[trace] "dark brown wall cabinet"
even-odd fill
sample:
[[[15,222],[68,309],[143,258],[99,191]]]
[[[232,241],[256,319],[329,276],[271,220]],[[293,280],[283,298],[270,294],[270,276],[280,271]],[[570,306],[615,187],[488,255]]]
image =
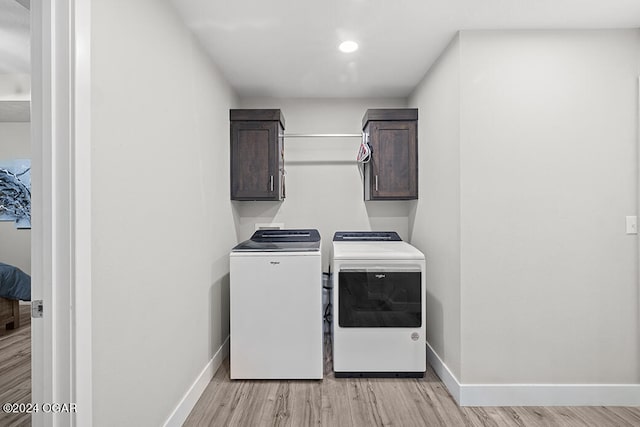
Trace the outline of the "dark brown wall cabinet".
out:
[[[418,109],[368,109],[362,120],[363,130],[372,150],[371,159],[364,167],[364,190],[365,200],[409,200],[418,198],[418,148],[417,131]]]
[[[276,109],[231,109],[230,114],[231,141],[230,170],[231,177],[230,196],[231,200],[269,200],[274,201],[283,200],[285,195],[284,178],[284,145],[283,136],[285,121],[281,111]]]

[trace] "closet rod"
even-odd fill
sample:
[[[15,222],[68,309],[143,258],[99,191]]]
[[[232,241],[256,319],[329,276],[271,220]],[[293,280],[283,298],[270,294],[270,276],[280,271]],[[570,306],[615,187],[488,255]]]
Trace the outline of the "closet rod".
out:
[[[310,134],[296,133],[288,133],[290,134],[285,133],[284,136],[285,138],[312,137],[356,137],[361,138],[363,134],[316,134],[308,133]]]

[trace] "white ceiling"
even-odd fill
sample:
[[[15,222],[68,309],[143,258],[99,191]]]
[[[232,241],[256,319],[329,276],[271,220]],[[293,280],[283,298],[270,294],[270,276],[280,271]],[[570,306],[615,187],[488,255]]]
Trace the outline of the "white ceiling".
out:
[[[640,28],[640,0],[326,0],[316,1],[294,0],[171,0],[227,79],[241,96],[314,97],[405,97],[410,93],[458,30],[467,29],[571,29]],[[352,39],[360,43],[360,49],[351,55],[337,51],[338,43],[346,39]]]
[[[0,0],[0,122],[28,122],[30,118],[30,25],[29,0]]]
[[[30,74],[30,17],[29,10],[21,4],[27,4],[23,1],[19,2],[15,0],[0,0],[0,74]]]
[[[404,97],[409,94],[457,31],[463,29],[567,29],[640,28],[640,0],[328,0],[316,1],[294,0],[171,0],[227,79],[241,96],[322,97]],[[0,74],[29,74],[29,13],[27,0],[0,0]],[[343,39],[355,39],[361,48],[351,55],[338,52],[337,46]]]

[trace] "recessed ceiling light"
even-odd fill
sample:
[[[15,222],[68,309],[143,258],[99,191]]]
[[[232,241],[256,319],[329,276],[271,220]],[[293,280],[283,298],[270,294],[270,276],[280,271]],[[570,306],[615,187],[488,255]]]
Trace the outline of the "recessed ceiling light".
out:
[[[356,42],[352,41],[343,41],[339,46],[340,51],[344,52],[345,53],[350,53],[355,51],[358,49],[358,45]]]

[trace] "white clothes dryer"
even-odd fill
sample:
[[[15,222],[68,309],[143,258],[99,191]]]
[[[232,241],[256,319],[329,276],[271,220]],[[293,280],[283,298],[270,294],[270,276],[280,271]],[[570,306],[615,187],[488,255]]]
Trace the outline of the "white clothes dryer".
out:
[[[332,297],[333,311],[333,364],[336,377],[423,377],[426,370],[426,313],[425,256],[417,249],[404,241],[394,232],[336,232],[333,240],[332,263],[333,293]]]

